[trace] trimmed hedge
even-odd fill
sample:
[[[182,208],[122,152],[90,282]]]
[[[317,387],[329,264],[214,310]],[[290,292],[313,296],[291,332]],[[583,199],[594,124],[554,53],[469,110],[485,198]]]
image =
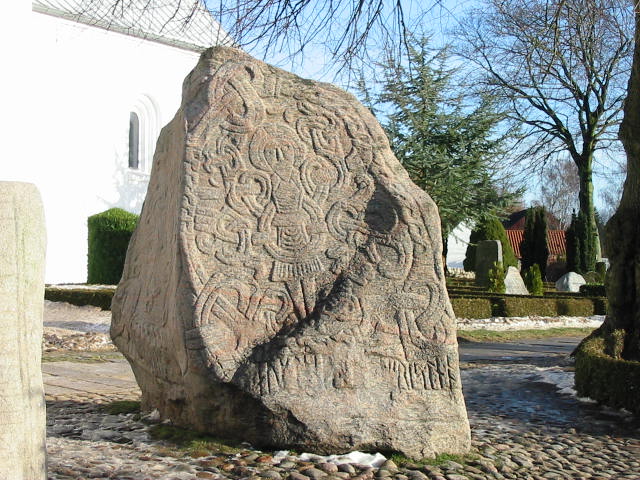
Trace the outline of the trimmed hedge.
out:
[[[456,317],[461,318],[475,319],[484,318],[490,318],[492,315],[492,305],[490,300],[486,298],[451,298],[451,303]]]
[[[138,216],[118,208],[113,208],[88,218],[88,275],[87,284],[101,284],[114,285],[118,284],[122,275],[128,245],[138,220]]]
[[[115,292],[115,287],[106,287],[94,289],[45,287],[45,299],[58,302],[66,302],[74,305],[81,306],[90,305],[98,307],[104,310],[110,310],[112,298]]]
[[[500,298],[496,303],[501,312],[498,316],[513,317],[521,317],[533,315],[553,317],[557,315],[557,311],[556,300],[536,297],[523,297]]]
[[[595,307],[593,299],[556,299],[556,302],[558,315],[571,316],[591,316],[595,314]]]
[[[488,295],[484,296],[449,296],[456,316],[462,318],[512,317],[539,316],[555,317],[560,315],[569,316],[591,316],[595,314],[606,314],[606,299],[596,298],[545,298],[530,296]]]
[[[599,402],[615,408],[624,408],[636,414],[640,414],[640,362],[617,359],[607,356],[604,352],[604,338],[596,336],[592,336],[584,340],[578,347],[575,354],[575,383],[577,392],[581,396],[587,396]]]
[[[580,289],[580,294],[591,296],[606,297],[606,290],[604,284],[585,284],[580,286],[579,291]]]

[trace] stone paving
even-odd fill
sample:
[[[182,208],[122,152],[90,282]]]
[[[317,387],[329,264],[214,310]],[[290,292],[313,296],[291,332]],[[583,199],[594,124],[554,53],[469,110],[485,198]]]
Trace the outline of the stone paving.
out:
[[[119,354],[112,352],[48,352],[45,357],[43,365],[47,405],[47,441],[49,480],[102,479],[142,480],[151,479],[183,480],[196,478],[267,480],[482,480],[494,479],[537,480],[549,479],[640,480],[640,419],[592,404],[563,393],[572,380],[571,363],[563,353],[571,349],[571,340],[555,342],[539,342],[537,347],[523,346],[523,342],[482,352],[476,344],[461,345],[463,386],[472,430],[473,453],[463,458],[440,459],[439,465],[413,464],[406,459],[394,458],[378,468],[362,465],[328,463],[324,460],[290,455],[274,456],[274,452],[258,452],[245,445],[233,451],[190,451],[151,437],[150,430],[156,424],[153,416],[141,417],[136,414],[107,414],[103,406],[116,400],[138,400],[140,393],[128,364]]]
[[[169,443],[152,439],[149,435],[150,418],[143,422],[133,414],[109,415],[101,409],[103,404],[116,400],[139,399],[139,392],[127,363],[122,359],[101,363],[54,362],[43,364],[47,396],[49,479],[109,478],[138,480],[149,479],[238,478],[282,480],[334,480],[352,478],[359,480],[405,480],[556,479],[640,479],[640,424],[637,419],[559,394],[556,386],[540,381],[546,374],[571,375],[566,365],[547,367],[525,364],[464,365],[462,373],[473,436],[474,453],[467,458],[445,461],[437,466],[387,463],[377,470],[367,466],[327,465],[320,462],[303,461],[294,456],[273,459],[272,453],[257,452],[247,448],[235,454],[218,454],[194,458],[175,448]]]

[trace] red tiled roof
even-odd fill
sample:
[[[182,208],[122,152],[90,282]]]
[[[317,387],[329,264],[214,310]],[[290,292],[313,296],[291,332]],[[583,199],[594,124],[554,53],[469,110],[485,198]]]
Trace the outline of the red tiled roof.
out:
[[[549,255],[551,256],[566,255],[566,244],[565,231],[561,230],[547,230],[547,246],[549,251]],[[510,229],[506,230],[507,236],[517,258],[521,260],[520,246],[524,236],[524,230],[513,230]]]

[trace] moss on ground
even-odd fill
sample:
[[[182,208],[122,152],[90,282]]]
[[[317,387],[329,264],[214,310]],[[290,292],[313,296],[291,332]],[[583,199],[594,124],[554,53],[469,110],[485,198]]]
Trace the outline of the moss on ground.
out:
[[[151,427],[149,431],[152,438],[169,442],[176,447],[176,452],[188,455],[194,457],[199,457],[213,455],[230,455],[238,453],[244,450],[237,445],[206,434],[183,428],[167,425],[159,424]]]
[[[390,458],[395,464],[401,467],[404,466],[418,465],[425,466],[423,465],[438,466],[450,461],[465,465],[473,462],[479,458],[478,454],[472,453],[461,455],[444,453],[432,458],[427,458],[419,460],[413,460],[399,453],[393,453]]]
[[[115,401],[108,404],[102,406],[103,411],[109,414],[114,415],[136,413],[140,413],[141,406],[139,401],[131,401],[126,400],[122,401]]]

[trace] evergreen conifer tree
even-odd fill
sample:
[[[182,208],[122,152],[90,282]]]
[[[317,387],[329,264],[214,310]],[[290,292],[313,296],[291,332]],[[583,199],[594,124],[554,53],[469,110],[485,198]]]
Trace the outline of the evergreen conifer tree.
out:
[[[567,270],[582,274],[595,270],[596,258],[595,237],[593,234],[591,225],[586,216],[581,212],[577,215],[573,214],[571,224],[566,234],[567,262]]]
[[[545,277],[547,261],[549,253],[547,242],[547,235],[546,212],[542,206],[529,208],[526,213],[524,238],[520,248],[522,259],[522,271],[529,269],[532,265],[537,264],[543,278]]]

